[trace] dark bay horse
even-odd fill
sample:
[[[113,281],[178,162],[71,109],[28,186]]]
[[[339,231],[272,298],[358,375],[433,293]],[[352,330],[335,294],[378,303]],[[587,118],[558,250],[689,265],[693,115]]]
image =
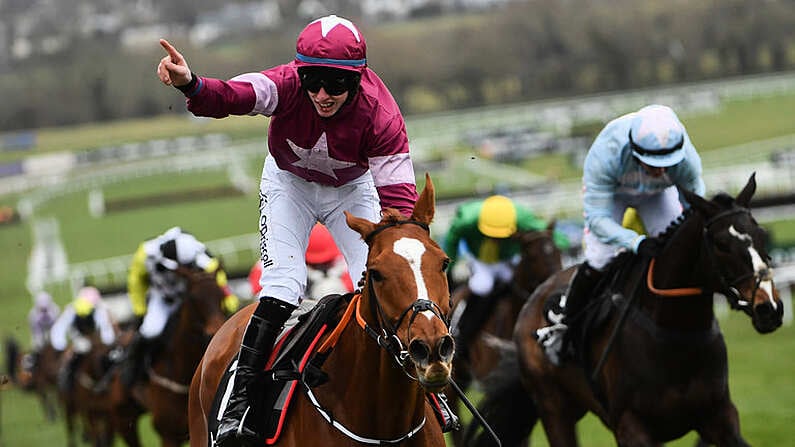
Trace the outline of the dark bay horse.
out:
[[[102,343],[97,330],[89,334],[81,342],[91,343],[90,349],[79,359],[75,368],[74,381],[68,391],[62,390],[61,395],[65,410],[64,417],[67,429],[68,445],[74,446],[78,425],[81,427],[81,437],[95,447],[108,447],[112,445],[114,432],[110,411],[109,388],[107,383],[103,380],[109,372],[111,365],[109,358],[111,347]]]
[[[59,356],[53,347],[48,343],[36,353],[22,351],[18,341],[11,337],[5,340],[6,363],[9,378],[14,385],[37,396],[39,400],[46,419],[53,422],[57,416],[57,396],[56,389],[59,364]]]
[[[782,323],[783,305],[774,286],[768,256],[764,247],[764,231],[753,218],[747,206],[757,186],[753,174],[736,199],[722,192],[709,201],[689,192],[681,191],[692,208],[660,237],[666,242],[660,255],[648,262],[637,258],[624,271],[623,280],[603,298],[592,297],[592,307],[604,308],[601,303],[614,303],[604,323],[593,328],[578,346],[579,358],[557,367],[550,363],[534,337],[536,329],[547,325],[544,315],[545,302],[565,289],[573,268],[552,277],[538,288],[520,314],[515,333],[522,380],[533,399],[522,398],[523,409],[497,405],[500,398],[496,392],[486,399],[494,412],[489,416],[497,419],[506,414],[524,413],[524,423],[500,426],[506,445],[531,429],[539,416],[551,446],[577,446],[575,423],[588,411],[594,413],[612,431],[619,446],[657,446],[695,430],[704,442],[720,446],[748,446],[740,432],[738,412],[730,398],[726,346],[713,311],[713,292],[722,293],[733,307],[748,314],[756,331],[763,334],[776,330]],[[516,395],[516,386],[505,386],[502,392]]]
[[[187,280],[187,289],[177,310],[172,316],[166,331],[164,344],[154,355],[145,381],[129,390],[124,388],[118,374],[113,384],[113,403],[114,425],[129,447],[141,446],[137,428],[137,420],[145,412],[151,413],[152,423],[164,447],[176,447],[188,441],[188,392],[191,379],[209,341],[227,318],[221,306],[225,292],[216,282],[216,272],[207,272],[180,266],[176,273]]]
[[[342,322],[332,331],[323,334],[318,341],[321,351],[328,355],[322,367],[329,380],[313,388],[301,383],[289,407],[289,417],[274,445],[291,446],[356,446],[385,442],[407,446],[445,446],[445,439],[425,396],[427,391],[436,392],[448,385],[455,346],[446,322],[450,297],[445,271],[449,261],[445,253],[430,236],[428,228],[435,211],[433,185],[426,174],[426,185],[409,220],[392,209],[384,210],[381,222],[375,223],[346,214],[348,226],[363,236],[369,248],[363,291],[351,299],[351,303],[340,316]],[[234,315],[213,338],[191,384],[189,415],[191,432],[191,446],[207,446],[211,435],[208,431],[208,417],[216,417],[211,408],[222,376],[238,350],[246,323],[254,309],[253,304]]]
[[[462,390],[466,390],[473,380],[482,383],[489,380],[490,374],[500,367],[500,361],[505,352],[503,344],[513,344],[513,329],[520,310],[536,287],[554,273],[562,269],[561,251],[555,244],[553,236],[555,222],[551,221],[545,230],[520,232],[512,236],[521,246],[520,259],[513,271],[513,282],[498,295],[490,298],[496,300],[486,320],[469,347],[469,357],[468,361],[455,356],[453,367],[453,378]],[[453,316],[464,300],[470,296],[468,287],[464,284],[453,293]],[[450,434],[456,445],[462,445],[463,430],[459,430]],[[451,406],[455,408],[459,399],[456,393],[449,393],[448,398]]]

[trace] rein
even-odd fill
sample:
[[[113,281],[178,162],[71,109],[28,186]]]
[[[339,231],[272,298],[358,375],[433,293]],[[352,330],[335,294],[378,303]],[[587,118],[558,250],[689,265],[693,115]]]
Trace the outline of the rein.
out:
[[[685,288],[659,289],[653,285],[653,275],[656,258],[652,258],[646,276],[646,285],[650,292],[660,296],[669,297],[678,297],[685,296],[700,295],[704,293],[704,289],[699,287]]]
[[[189,385],[179,383],[166,377],[160,375],[156,373],[156,372],[151,366],[148,370],[148,374],[151,382],[163,388],[176,394],[182,394],[187,395],[189,391]]]

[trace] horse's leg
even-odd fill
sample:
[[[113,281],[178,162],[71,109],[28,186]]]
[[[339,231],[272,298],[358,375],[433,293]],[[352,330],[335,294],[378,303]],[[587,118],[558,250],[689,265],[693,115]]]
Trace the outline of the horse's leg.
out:
[[[70,403],[66,403],[64,407],[64,413],[67,438],[67,444],[69,447],[73,447],[76,445],[75,440],[75,413],[74,409]]]
[[[52,403],[49,398],[48,392],[46,388],[38,387],[36,393],[37,394],[43,411],[46,419],[49,423],[50,422],[54,421],[56,417],[56,411]]]
[[[634,413],[627,411],[620,416],[615,428],[614,433],[618,447],[649,447],[662,446],[662,444],[653,440],[644,425]]]
[[[704,445],[715,445],[719,447],[746,447],[750,445],[743,438],[740,432],[739,419],[738,411],[732,402],[728,401],[725,405],[717,409],[709,417],[698,432]]]
[[[114,432],[110,417],[107,413],[107,410],[103,411],[102,418],[102,424],[100,434],[102,441],[102,445],[105,447],[111,447],[113,444],[113,440]]]
[[[565,390],[553,379],[547,376],[527,374],[523,371],[522,384],[532,390],[531,394],[536,405],[536,413],[541,420],[550,447],[575,447],[579,445],[576,432],[576,423],[585,415],[586,410],[576,402],[575,398]]]
[[[114,432],[120,435],[128,447],[141,447],[140,437],[138,431],[138,415],[130,411],[120,410],[118,409],[112,413],[112,419],[111,423]]]

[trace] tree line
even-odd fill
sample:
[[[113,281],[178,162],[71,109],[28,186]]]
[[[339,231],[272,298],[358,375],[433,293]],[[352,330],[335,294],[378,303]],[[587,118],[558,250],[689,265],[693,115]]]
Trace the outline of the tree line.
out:
[[[671,0],[666,2],[538,0],[530,2],[516,2],[489,13],[435,17],[373,26],[361,25],[367,39],[369,64],[384,79],[406,114],[410,114],[695,81],[795,69],[795,9],[791,0],[750,1],[746,0]],[[184,100],[178,92],[164,88],[155,77],[155,67],[163,52],[155,40],[147,51],[123,51],[116,37],[87,38],[58,55],[28,59],[0,75],[4,106],[0,111],[0,131],[78,124],[184,112]],[[294,23],[274,32],[238,35],[207,48],[192,48],[183,35],[166,36],[183,51],[192,69],[202,75],[225,78],[289,61],[294,55],[295,39],[302,26]]]

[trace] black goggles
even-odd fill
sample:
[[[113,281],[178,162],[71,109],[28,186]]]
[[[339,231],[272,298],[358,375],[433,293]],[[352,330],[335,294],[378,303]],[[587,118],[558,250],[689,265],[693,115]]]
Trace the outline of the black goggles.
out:
[[[302,88],[312,93],[318,93],[322,87],[328,95],[335,96],[340,95],[351,90],[355,80],[351,75],[339,73],[322,73],[302,72],[300,77]]]
[[[654,150],[648,150],[643,148],[635,143],[630,132],[629,135],[629,143],[632,151],[642,156],[663,156],[675,152],[683,147],[684,137],[681,138],[677,144],[669,148],[660,149]]]

